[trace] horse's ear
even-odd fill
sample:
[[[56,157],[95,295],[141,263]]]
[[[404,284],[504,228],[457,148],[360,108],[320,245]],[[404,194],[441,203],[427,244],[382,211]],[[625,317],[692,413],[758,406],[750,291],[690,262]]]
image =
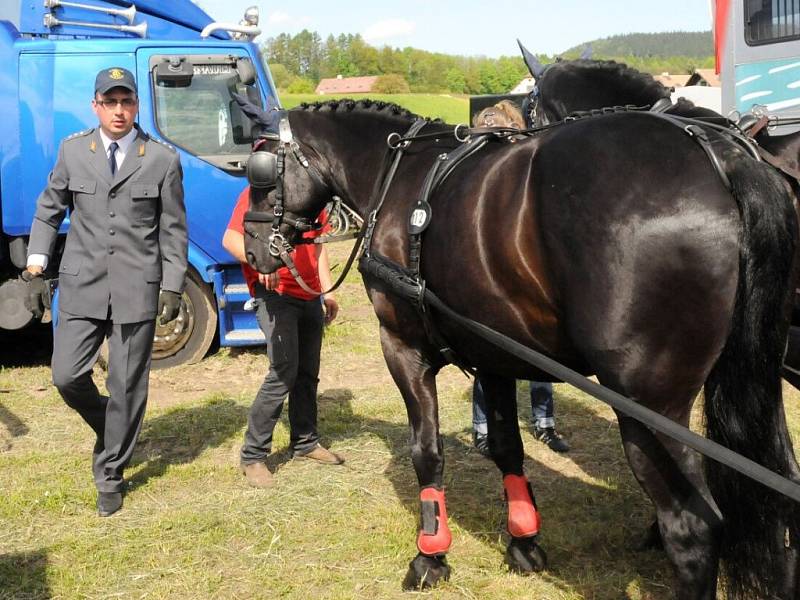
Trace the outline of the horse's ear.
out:
[[[534,55],[523,46],[519,39],[517,39],[518,44],[522,53],[525,63],[534,79],[538,79],[543,72],[545,67]]]
[[[580,59],[585,60],[591,60],[592,58],[593,52],[591,44],[588,44],[581,54]]]

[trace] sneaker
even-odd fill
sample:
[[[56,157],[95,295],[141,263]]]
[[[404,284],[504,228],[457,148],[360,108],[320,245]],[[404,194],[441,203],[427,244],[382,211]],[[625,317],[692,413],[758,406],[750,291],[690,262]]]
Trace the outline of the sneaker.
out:
[[[252,487],[264,489],[272,486],[274,482],[273,476],[268,469],[265,463],[261,462],[255,462],[253,463],[240,463],[242,472],[245,476],[248,483]]]
[[[318,444],[310,452],[303,454],[294,454],[295,458],[311,459],[324,464],[336,465],[340,465],[345,462],[343,458]]]
[[[473,430],[473,444],[476,450],[483,456],[490,459],[490,454],[488,442],[488,434],[479,433]]]
[[[554,427],[540,428],[534,424],[533,431],[535,438],[544,443],[552,450],[555,452],[562,453],[568,452],[570,448],[569,444],[563,439],[561,435],[557,433]]]

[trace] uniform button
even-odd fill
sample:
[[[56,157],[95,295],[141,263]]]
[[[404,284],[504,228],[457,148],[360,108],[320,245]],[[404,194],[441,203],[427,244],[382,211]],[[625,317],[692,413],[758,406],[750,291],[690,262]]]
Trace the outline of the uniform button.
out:
[[[114,253],[114,249],[112,248],[110,249],[109,249],[108,253],[113,255]]]
[[[109,229],[109,234],[113,236],[114,234],[115,236],[115,230],[113,229]]]
[[[113,212],[109,212],[109,217],[113,217],[112,218],[116,216],[115,213],[116,212],[111,211]]]
[[[112,192],[109,194],[110,198],[114,198],[116,197],[116,193],[114,192]]]

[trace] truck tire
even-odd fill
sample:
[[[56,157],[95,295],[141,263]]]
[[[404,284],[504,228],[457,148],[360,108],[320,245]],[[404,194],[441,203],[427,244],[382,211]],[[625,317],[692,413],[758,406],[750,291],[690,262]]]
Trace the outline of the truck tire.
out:
[[[211,290],[191,269],[187,276],[179,317],[163,326],[157,324],[152,355],[151,369],[163,369],[184,364],[193,364],[200,361],[205,356],[214,340],[217,330],[218,317]],[[98,358],[98,365],[103,371],[107,371],[108,359],[108,341],[104,340]]]
[[[184,364],[192,364],[199,361],[205,356],[212,344],[217,331],[218,316],[211,289],[200,278],[194,271],[190,270],[187,276],[180,312],[176,319],[164,325],[157,324],[152,356],[152,369],[161,369]]]

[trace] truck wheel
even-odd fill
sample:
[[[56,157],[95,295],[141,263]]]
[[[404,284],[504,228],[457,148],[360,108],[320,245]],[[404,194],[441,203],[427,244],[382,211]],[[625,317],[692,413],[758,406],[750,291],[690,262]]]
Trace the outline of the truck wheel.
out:
[[[218,318],[211,289],[191,270],[187,276],[180,312],[176,319],[164,325],[156,324],[156,328],[152,356],[152,369],[160,369],[185,364],[193,364],[202,359],[208,351],[216,335]]]

